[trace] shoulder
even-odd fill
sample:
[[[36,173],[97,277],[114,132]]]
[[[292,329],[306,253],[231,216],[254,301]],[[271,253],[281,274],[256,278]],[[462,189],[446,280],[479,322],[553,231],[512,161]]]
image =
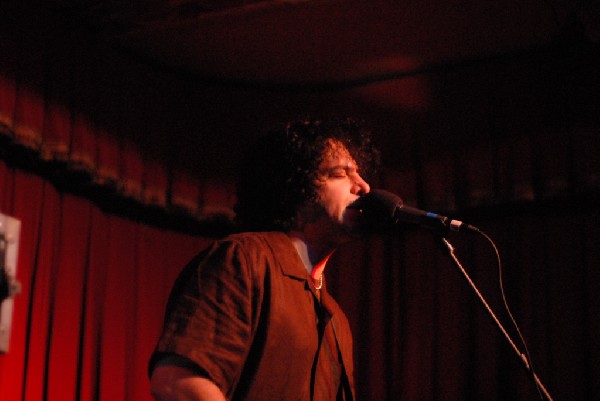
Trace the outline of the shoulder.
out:
[[[282,232],[246,232],[231,235],[219,241],[216,245],[216,252],[223,252],[236,255],[237,259],[241,264],[245,264],[247,268],[262,276],[267,271],[278,272],[300,278],[305,278],[306,274],[306,270],[299,257],[297,251],[288,235]]]
[[[238,248],[249,257],[257,257],[266,253],[272,253],[277,254],[282,252],[295,250],[288,236],[282,232],[244,232],[230,235],[216,242],[215,247],[231,247]]]
[[[201,266],[206,264],[217,263],[224,260],[229,261],[234,264],[246,264],[253,265],[259,262],[270,264],[285,257],[295,250],[288,236],[282,232],[244,232],[240,233],[231,234],[221,239],[217,240],[210,246],[198,255],[193,263]]]
[[[277,231],[266,231],[262,232],[244,232],[231,234],[221,240],[221,242],[234,242],[251,245],[254,244],[267,244],[273,242],[289,241],[288,237],[285,233]]]

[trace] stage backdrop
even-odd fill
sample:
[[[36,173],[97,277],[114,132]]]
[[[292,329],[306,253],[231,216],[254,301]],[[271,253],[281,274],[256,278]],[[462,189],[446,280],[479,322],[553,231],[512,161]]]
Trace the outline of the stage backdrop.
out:
[[[384,161],[382,174],[371,183],[402,195],[407,204],[453,215],[481,227],[496,241],[501,253],[507,298],[528,342],[534,367],[556,400],[600,400],[600,267],[600,65],[598,45],[578,38],[559,38],[553,46],[417,72],[413,76],[351,88],[306,92],[217,85],[186,80],[124,56],[73,30],[67,18],[58,29],[40,15],[2,16],[0,50],[0,212],[22,219],[17,278],[23,289],[16,297],[10,352],[0,356],[0,397],[1,401],[150,400],[146,363],[160,330],[168,290],[185,262],[227,229],[234,197],[233,176],[240,152],[264,126],[304,112],[364,113],[375,126]],[[537,394],[515,356],[429,233],[411,229],[390,238],[374,238],[339,250],[326,273],[326,284],[347,312],[355,334],[357,387],[360,400],[394,401],[532,400]],[[457,253],[513,338],[517,338],[501,306],[496,258],[488,242],[477,236],[451,235]]]
[[[10,352],[0,356],[0,392],[3,401],[24,400],[150,400],[146,363],[158,335],[168,291],[178,271],[189,258],[208,244],[209,239],[156,228],[105,212],[86,199],[61,192],[40,176],[10,168],[0,161],[0,210],[22,220],[18,274],[23,289],[16,297]],[[451,266],[430,234],[411,230],[391,239],[375,238],[341,249],[328,268],[326,282],[349,315],[355,336],[358,393],[363,400],[535,400],[535,391],[517,359],[456,270]],[[502,255],[506,294],[528,343],[535,369],[556,399],[590,400],[599,398],[600,354],[598,350],[600,274],[600,213],[597,204],[580,207],[559,203],[472,220],[495,238]],[[452,237],[457,253],[512,336],[516,338],[500,302],[496,261],[491,246],[480,237]]]

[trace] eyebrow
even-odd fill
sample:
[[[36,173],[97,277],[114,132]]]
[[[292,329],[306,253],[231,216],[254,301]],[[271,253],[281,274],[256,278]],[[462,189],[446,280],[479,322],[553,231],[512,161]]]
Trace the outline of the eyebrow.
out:
[[[347,165],[342,164],[338,164],[333,166],[327,167],[322,168],[317,171],[322,172],[330,172],[335,170],[342,169],[346,171],[347,172],[354,172],[358,171],[358,167],[356,164],[352,163],[348,163]]]

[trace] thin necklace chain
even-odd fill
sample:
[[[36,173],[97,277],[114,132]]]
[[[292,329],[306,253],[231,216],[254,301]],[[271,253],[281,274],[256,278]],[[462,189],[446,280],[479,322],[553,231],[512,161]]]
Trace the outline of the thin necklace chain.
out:
[[[315,284],[315,288],[316,290],[320,290],[322,288],[323,282],[323,274],[321,274],[318,281],[318,284]]]

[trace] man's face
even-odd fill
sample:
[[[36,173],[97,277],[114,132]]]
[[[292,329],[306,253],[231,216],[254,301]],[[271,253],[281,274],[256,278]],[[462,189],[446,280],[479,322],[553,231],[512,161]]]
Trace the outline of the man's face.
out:
[[[330,139],[329,146],[319,167],[316,184],[318,197],[316,206],[317,212],[317,220],[324,231],[331,235],[345,237],[349,236],[353,237],[358,231],[359,225],[357,211],[353,209],[347,209],[347,206],[363,195],[370,191],[370,185],[360,176],[357,164],[343,144]]]

